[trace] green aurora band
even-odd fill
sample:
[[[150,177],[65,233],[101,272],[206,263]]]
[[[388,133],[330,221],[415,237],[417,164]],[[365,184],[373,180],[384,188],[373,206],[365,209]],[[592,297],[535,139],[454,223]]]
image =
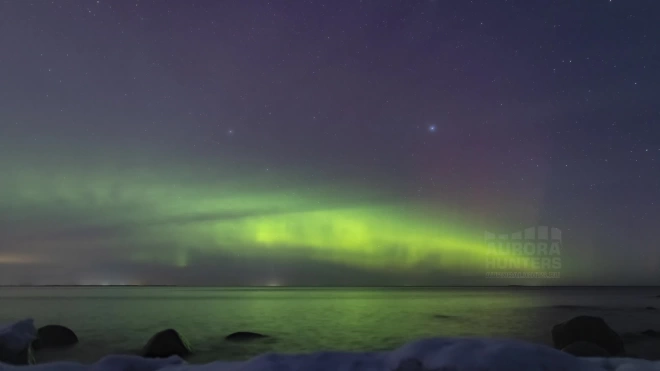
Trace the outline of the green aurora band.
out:
[[[122,247],[127,260],[153,262],[186,267],[193,252],[228,254],[249,257],[253,256],[294,257],[336,263],[371,270],[484,272],[487,255],[493,253],[483,240],[483,230],[472,230],[465,225],[458,225],[454,217],[441,218],[424,212],[423,205],[410,202],[391,202],[392,197],[367,185],[344,184],[340,186],[307,181],[303,184],[290,174],[278,176],[252,171],[254,163],[243,166],[178,160],[172,157],[145,157],[142,152],[96,158],[74,154],[45,158],[26,158],[22,150],[14,156],[4,156],[0,168],[10,178],[4,180],[0,195],[0,208],[5,222],[12,226],[12,241],[29,254],[30,246],[46,253],[51,261],[58,250],[74,244],[83,249]]]

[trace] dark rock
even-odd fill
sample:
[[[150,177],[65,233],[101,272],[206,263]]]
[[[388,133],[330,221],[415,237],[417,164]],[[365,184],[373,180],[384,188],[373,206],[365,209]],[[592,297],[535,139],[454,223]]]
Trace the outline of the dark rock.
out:
[[[68,347],[77,344],[79,340],[76,334],[70,329],[64,326],[58,325],[47,325],[37,329],[37,339],[34,340],[32,345],[35,350],[46,348]]]
[[[36,338],[36,330],[33,320],[28,318],[14,323],[4,328],[0,333],[0,369],[2,369],[1,363],[5,363],[15,365],[27,365],[35,363],[31,342]]]
[[[611,329],[603,319],[599,317],[587,316],[578,316],[557,325],[552,328],[552,335],[554,347],[558,349],[563,349],[572,344],[578,342],[586,342],[591,343],[600,347],[607,351],[610,355],[617,356],[624,355],[625,351],[624,344],[621,338],[615,331]]]
[[[15,365],[26,365],[35,364],[35,360],[32,346],[28,346],[24,349],[19,351],[15,351],[11,349],[0,346],[0,362]]]
[[[660,331],[650,329],[642,332],[642,334],[649,337],[660,338]]]
[[[247,341],[266,338],[269,336],[252,332],[235,332],[231,334],[230,334],[225,337],[226,340],[233,341]]]
[[[562,351],[580,357],[607,357],[612,356],[606,350],[599,346],[592,343],[583,341],[579,341],[571,344],[563,348]]]
[[[412,358],[407,358],[409,359],[404,359],[394,371],[424,371],[423,364],[419,360]]]
[[[644,308],[647,310],[656,310],[657,308],[652,306],[648,306]]]
[[[185,357],[191,354],[191,349],[187,341],[174,329],[167,329],[153,335],[149,340],[145,346],[142,353],[143,357],[156,358],[166,358],[170,356],[175,355],[182,357]]]

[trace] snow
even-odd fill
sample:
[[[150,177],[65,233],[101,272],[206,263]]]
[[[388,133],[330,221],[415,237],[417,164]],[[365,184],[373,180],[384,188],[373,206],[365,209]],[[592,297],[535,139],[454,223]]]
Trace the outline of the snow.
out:
[[[20,351],[28,346],[36,337],[37,331],[33,319],[25,319],[8,325],[0,326],[0,347],[12,351]]]
[[[219,361],[201,365],[192,365],[175,356],[164,359],[148,359],[137,356],[119,355],[106,356],[94,364],[88,365],[72,362],[62,362],[25,366],[14,366],[0,363],[0,371],[332,371],[428,371],[452,370],[457,371],[486,371],[513,370],[528,371],[555,370],[574,371],[660,371],[660,362],[623,358],[579,358],[546,346],[512,340],[476,338],[433,338],[412,342],[390,352],[321,352],[306,354],[284,354],[268,353],[243,362],[229,362]],[[16,350],[19,345],[25,346],[34,338],[36,331],[32,320],[25,320],[0,328],[0,345]]]

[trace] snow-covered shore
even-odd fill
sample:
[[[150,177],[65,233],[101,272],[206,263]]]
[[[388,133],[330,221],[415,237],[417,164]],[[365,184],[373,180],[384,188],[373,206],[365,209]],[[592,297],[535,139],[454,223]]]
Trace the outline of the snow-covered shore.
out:
[[[92,365],[72,362],[56,362],[44,364],[17,366],[0,363],[0,371],[160,371],[374,371],[438,371],[442,370],[465,371],[507,370],[516,371],[555,370],[616,371],[651,370],[660,371],[660,361],[651,361],[627,358],[580,358],[546,346],[513,340],[470,338],[434,338],[415,341],[389,352],[354,353],[342,352],[319,352],[307,354],[265,354],[246,361],[238,362],[219,361],[201,365],[193,365],[176,356],[163,359],[154,359],[124,355],[108,355]],[[0,345],[7,349],[19,350],[35,338],[36,331],[32,320],[28,319],[0,328]]]

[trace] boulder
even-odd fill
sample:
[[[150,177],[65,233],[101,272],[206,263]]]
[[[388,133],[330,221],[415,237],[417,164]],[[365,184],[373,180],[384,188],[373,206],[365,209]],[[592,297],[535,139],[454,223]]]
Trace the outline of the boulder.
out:
[[[563,349],[572,344],[578,342],[587,342],[599,346],[613,356],[620,356],[625,354],[625,350],[623,341],[619,335],[612,329],[607,324],[602,318],[591,316],[578,316],[567,321],[556,325],[552,329],[552,336],[554,347],[558,349]]]
[[[33,349],[38,350],[48,348],[68,347],[77,344],[79,340],[76,334],[70,329],[64,326],[58,325],[47,325],[37,329],[37,339],[32,343]]]
[[[33,350],[31,344],[36,337],[37,330],[32,319],[26,319],[4,326],[0,326],[0,362],[16,365],[23,365],[34,364]]]
[[[607,357],[612,356],[606,350],[599,346],[589,342],[582,341],[578,341],[567,346],[560,350],[573,355],[580,357]]]
[[[231,341],[248,341],[266,338],[269,336],[258,333],[250,332],[246,332],[240,331],[242,332],[235,332],[226,336],[225,339]]]
[[[27,347],[19,351],[17,351],[4,347],[0,346],[0,363],[5,363],[15,365],[28,365],[35,364],[35,361],[33,349],[29,344]]]
[[[153,335],[149,340],[145,346],[142,353],[143,357],[156,358],[166,358],[175,355],[183,358],[191,354],[191,349],[187,341],[174,329],[167,329]]]

